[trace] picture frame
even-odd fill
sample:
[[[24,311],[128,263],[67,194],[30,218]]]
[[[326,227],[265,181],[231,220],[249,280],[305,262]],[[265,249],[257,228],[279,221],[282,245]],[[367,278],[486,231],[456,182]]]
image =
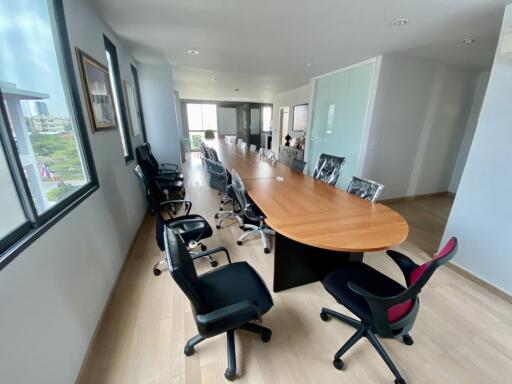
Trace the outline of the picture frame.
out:
[[[293,120],[292,131],[301,132],[305,131],[307,129],[309,113],[309,103],[295,105],[293,111]]]
[[[137,107],[138,105],[135,89],[133,85],[128,81],[124,79],[123,84],[125,99],[125,103],[127,111],[128,121],[133,138],[134,137],[141,135],[142,131],[139,117],[140,115]]]
[[[115,109],[108,68],[81,50],[77,46],[76,51],[87,107],[93,133],[110,130],[118,128],[118,118]]]

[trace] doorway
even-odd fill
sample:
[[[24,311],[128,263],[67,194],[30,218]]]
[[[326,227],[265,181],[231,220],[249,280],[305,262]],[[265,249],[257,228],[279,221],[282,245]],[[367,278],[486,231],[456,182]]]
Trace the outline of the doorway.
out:
[[[210,137],[206,138],[215,138],[217,135],[218,126],[217,125],[217,104],[212,104],[188,103],[186,104],[188,127],[188,145],[190,151],[199,151],[201,142],[205,139],[205,134]]]
[[[289,107],[282,107],[281,109],[280,107],[279,122],[279,137],[278,146],[284,144],[283,140],[283,136],[284,138],[288,132],[289,124]],[[286,129],[286,134],[284,134],[284,133]]]

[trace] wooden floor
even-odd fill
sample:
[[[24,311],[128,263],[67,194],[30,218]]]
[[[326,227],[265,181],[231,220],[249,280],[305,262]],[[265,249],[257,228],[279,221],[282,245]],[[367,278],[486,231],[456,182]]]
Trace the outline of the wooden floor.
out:
[[[141,383],[206,383],[210,384],[226,382],[223,376],[226,365],[226,337],[219,336],[201,343],[192,357],[182,354],[185,341],[197,333],[188,301],[166,272],[157,278],[152,273],[152,265],[163,256],[155,245],[153,217],[148,216],[143,224],[114,291],[78,379],[78,383]],[[439,269],[422,293],[420,313],[412,333],[415,343],[411,348],[395,340],[383,340],[384,345],[408,382],[413,383],[510,383],[512,375],[512,305],[449,269]],[[255,335],[239,332],[236,337],[238,364],[238,383],[393,383],[393,378],[384,363],[366,340],[362,340],[344,356],[345,371],[338,371],[331,365],[333,354],[353,333],[352,328],[333,320],[325,324],[319,317],[320,308],[324,306],[346,313],[324,290],[319,282],[273,294],[275,305],[262,322],[274,331],[271,343],[263,344]],[[449,199],[440,198],[422,202],[415,201],[389,204],[407,218],[411,226],[410,238],[398,248],[420,262],[437,247],[451,203]],[[273,254],[264,254],[258,238],[238,248],[235,241],[241,232],[234,223],[216,232],[208,242],[210,246],[224,245],[229,249],[234,260],[247,260],[265,279],[268,286],[272,286]],[[194,202],[193,211],[206,216],[213,226],[213,216],[218,206],[218,195],[208,187],[204,171],[198,159],[194,158],[186,163],[187,196]],[[384,253],[365,254],[364,261],[401,281],[399,270]],[[195,263],[200,273],[211,269],[208,260],[200,260]]]

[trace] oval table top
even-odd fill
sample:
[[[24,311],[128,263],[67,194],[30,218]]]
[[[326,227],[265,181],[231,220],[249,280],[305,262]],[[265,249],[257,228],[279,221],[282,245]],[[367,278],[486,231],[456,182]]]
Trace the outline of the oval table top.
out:
[[[267,224],[280,234],[298,242],[319,248],[347,252],[367,252],[384,250],[401,243],[407,238],[409,227],[405,219],[392,209],[382,204],[369,202],[340,189],[330,186],[307,175],[302,174],[280,163],[273,164],[261,158],[255,153],[242,151],[233,144],[228,144],[222,140],[213,140],[206,143],[216,149],[220,159],[228,171],[235,169],[244,182],[248,195],[265,215]]]

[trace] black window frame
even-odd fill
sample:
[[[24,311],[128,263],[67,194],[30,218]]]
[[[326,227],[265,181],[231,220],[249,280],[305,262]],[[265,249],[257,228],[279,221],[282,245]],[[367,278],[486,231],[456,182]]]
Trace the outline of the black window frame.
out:
[[[120,112],[121,116],[118,117],[122,125],[123,134],[126,147],[128,154],[124,156],[126,166],[134,160],[134,154],[132,144],[131,133],[128,124],[127,114],[122,83],[116,45],[105,35],[103,35],[104,39],[105,50],[110,54],[111,61],[113,72],[114,83],[113,85],[116,89]]]
[[[65,77],[64,87],[68,86],[70,114],[74,117],[75,133],[82,150],[83,163],[90,180],[77,190],[44,212],[39,214],[31,197],[28,183],[24,175],[20,156],[16,149],[16,145],[5,107],[3,96],[0,89],[0,141],[6,157],[9,170],[25,215],[26,221],[8,234],[0,239],[0,271],[13,260],[25,249],[55,224],[59,221],[99,188],[99,183],[81,102],[76,74],[74,69],[72,52],[69,41],[63,4],[63,0],[48,0],[50,15],[55,22],[54,38],[57,52],[60,50],[63,71],[60,75]]]
[[[132,64],[130,64],[131,71],[135,89],[137,100],[137,104],[140,124],[144,143],[148,142],[147,141],[147,137],[143,112],[142,105],[140,89],[140,85],[139,81],[138,72],[137,68]]]

